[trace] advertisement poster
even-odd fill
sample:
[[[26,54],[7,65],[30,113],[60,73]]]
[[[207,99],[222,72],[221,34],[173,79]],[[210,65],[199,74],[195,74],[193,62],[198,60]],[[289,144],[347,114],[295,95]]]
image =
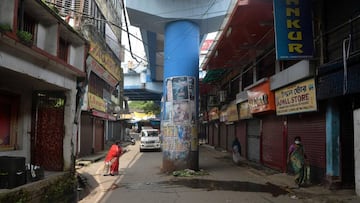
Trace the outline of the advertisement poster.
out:
[[[189,85],[187,79],[187,77],[177,77],[172,79],[172,89],[173,99],[174,101],[185,100],[189,99]]]
[[[165,79],[166,85],[165,100],[163,104],[162,117],[162,126],[163,138],[162,142],[164,155],[168,158],[173,159],[182,159],[188,156],[191,145],[197,142],[197,135],[192,134],[195,128],[196,131],[196,104],[195,106],[196,98],[196,81],[194,77],[180,76],[182,77],[171,77]]]

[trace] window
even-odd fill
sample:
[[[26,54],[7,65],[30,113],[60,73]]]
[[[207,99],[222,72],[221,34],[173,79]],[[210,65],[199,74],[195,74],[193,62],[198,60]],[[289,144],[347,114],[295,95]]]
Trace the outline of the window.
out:
[[[67,62],[69,51],[69,42],[66,41],[61,38],[60,37],[59,44],[58,57],[64,61]]]
[[[94,18],[95,19],[90,20],[90,21],[94,26],[103,38],[105,38],[105,18],[102,14],[100,10],[94,1],[95,0],[85,0],[84,3],[84,8],[83,12],[85,15],[86,16]]]
[[[105,98],[104,92],[110,92],[111,90],[111,86],[108,84],[102,79],[98,76],[92,72],[90,73],[89,84],[89,92],[90,92],[100,97],[101,98],[103,98],[111,100],[111,98]]]
[[[18,30],[24,31],[28,32],[32,34],[32,40],[34,40],[35,33],[36,29],[36,25],[37,23],[35,19],[33,17],[26,13],[22,11],[22,7],[20,5],[19,9],[18,18]]]
[[[242,88],[247,88],[245,87],[249,86],[253,84],[253,69],[251,68],[244,68],[249,70],[246,71],[248,72],[245,72],[242,76]]]

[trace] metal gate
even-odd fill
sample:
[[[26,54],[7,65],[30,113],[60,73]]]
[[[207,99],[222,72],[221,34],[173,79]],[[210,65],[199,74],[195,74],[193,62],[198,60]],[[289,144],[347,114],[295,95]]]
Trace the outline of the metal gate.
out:
[[[104,120],[98,119],[94,119],[95,127],[95,140],[94,147],[95,147],[94,151],[95,153],[104,150]]]
[[[213,142],[214,140],[214,146],[216,147],[220,146],[220,136],[219,138],[220,134],[219,136],[220,129],[219,131],[220,125],[220,123],[218,122],[214,122],[213,133],[214,133],[213,140],[214,138]]]
[[[263,164],[271,168],[280,170],[285,172],[286,166],[286,158],[287,154],[286,145],[286,138],[284,130],[284,123],[281,116],[268,115],[263,117],[262,124],[262,158]]]
[[[234,141],[235,137],[235,124],[229,124],[231,125],[227,125],[227,149],[225,150],[230,151],[232,150],[232,142]]]
[[[32,164],[38,165],[42,167],[46,170],[53,171],[59,171],[63,170],[63,148],[64,126],[64,111],[65,97],[61,95],[41,93],[35,95],[35,101],[34,112],[32,121],[33,127],[33,132],[31,136],[32,160]]]
[[[212,146],[214,146],[214,123],[210,123],[209,125],[208,136],[209,144]]]
[[[93,152],[93,119],[89,114],[83,113],[82,112],[81,118],[80,143],[79,152],[78,156],[81,157],[92,154]]]
[[[260,160],[260,130],[261,124],[260,126],[261,121],[257,119],[250,119],[252,120],[247,120],[246,124],[247,124],[246,130],[247,134],[247,156],[248,160],[256,162],[259,162]]]
[[[288,135],[287,150],[294,141],[294,137],[300,136],[304,145],[305,151],[306,154],[311,166],[311,181],[321,182],[325,174],[326,166],[326,127],[325,110],[324,106],[319,105],[319,112],[304,113],[299,115],[294,115],[288,116],[287,129]]]
[[[239,141],[240,141],[241,149],[241,154],[243,157],[247,157],[247,147],[248,149],[246,142],[247,144],[246,131],[246,123],[243,119],[242,121],[237,122],[236,129],[236,135]]]
[[[226,150],[227,142],[227,127],[225,123],[221,122],[220,125],[220,142],[219,144],[222,149]]]

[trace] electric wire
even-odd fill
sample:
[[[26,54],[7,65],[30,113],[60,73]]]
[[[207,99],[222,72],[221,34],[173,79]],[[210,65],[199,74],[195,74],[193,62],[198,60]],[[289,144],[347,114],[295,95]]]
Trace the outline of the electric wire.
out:
[[[105,19],[97,18],[86,13],[75,10],[71,8],[69,8],[65,6],[61,6],[55,3],[50,2],[46,2],[46,3],[57,7],[58,8],[64,8],[74,13],[82,15],[82,17],[87,18],[93,20],[102,21],[120,29],[129,35],[133,37],[143,43],[146,47],[150,48],[151,51],[155,51],[157,55],[163,56],[163,54],[161,53],[159,53],[155,50],[140,38],[133,34],[125,28],[124,30],[123,26]],[[210,14],[219,13],[217,12],[212,12],[210,13],[209,11],[212,6],[214,6],[217,1],[218,0],[214,0],[210,5],[209,8],[200,16],[205,16],[205,15]],[[184,17],[194,17],[199,15],[197,15],[189,16],[191,15],[187,16]],[[123,3],[122,4],[123,10],[125,10],[124,7],[125,7]],[[189,10],[191,9],[183,9],[183,11]],[[166,12],[162,13],[159,14],[162,14],[166,13]],[[223,12],[224,11],[219,11],[219,12]],[[167,13],[171,13],[172,12],[167,12]],[[162,66],[160,65],[155,65],[158,66]],[[131,49],[130,49],[131,51],[133,50]],[[196,8],[198,7],[193,7]]]
[[[82,15],[82,17],[87,18],[91,20],[101,21],[118,28],[126,33],[128,37],[128,40],[130,49],[125,49],[127,48],[123,47],[125,51],[129,52],[132,58],[134,58],[138,63],[142,63],[137,59],[140,59],[146,62],[149,61],[135,54],[134,53],[131,47],[130,35],[132,37],[133,37],[138,40],[145,46],[152,51],[155,51],[156,55],[161,55],[159,56],[164,57],[163,53],[160,53],[147,43],[129,31],[127,23],[127,19],[124,16],[125,21],[125,29],[121,22],[120,25],[111,21],[105,19],[97,18],[93,16],[86,13],[75,10],[76,9],[69,8],[65,6],[61,6],[55,3],[50,2],[46,2],[46,3],[57,7],[58,8],[64,8],[74,13]],[[217,0],[213,0],[209,5],[209,6],[203,14],[199,14],[202,16],[218,13],[220,13],[224,11],[213,12],[209,12],[212,7],[218,2]],[[122,8],[125,16],[126,16],[124,0],[121,0]],[[195,17],[200,15],[190,15],[184,17]],[[161,67],[164,65],[156,64],[154,65],[157,67]],[[171,12],[171,10],[170,12],[165,12],[160,14],[172,13]],[[184,9],[181,11],[192,10],[190,9]],[[196,7],[195,7],[191,9],[198,8]]]
[[[138,61],[138,60],[133,54],[132,49],[131,42],[130,38],[128,25],[126,12],[125,7],[124,0],[121,0],[122,7],[124,20],[125,21],[126,31],[128,37],[128,41],[130,53],[131,57],[137,62],[140,63],[140,61]]]
[[[82,15],[82,17],[92,20],[101,21],[105,23],[107,23],[111,25],[120,29],[128,34],[128,36],[131,36],[143,43],[145,45],[149,47],[151,47],[140,38],[128,31],[128,29],[123,28],[122,25],[120,25],[118,24],[105,19],[97,18],[93,16],[89,15],[86,13],[78,11],[75,10],[64,6],[60,6],[55,3],[48,2],[46,3],[55,6],[59,8],[65,8],[70,11],[74,13]],[[129,50],[128,50],[133,57],[134,55],[131,49]],[[135,61],[139,62],[138,60]]]

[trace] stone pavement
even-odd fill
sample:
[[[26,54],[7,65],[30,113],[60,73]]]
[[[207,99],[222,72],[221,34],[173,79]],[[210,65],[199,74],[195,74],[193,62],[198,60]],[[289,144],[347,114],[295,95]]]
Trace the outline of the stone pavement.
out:
[[[360,198],[356,196],[354,190],[329,190],[320,185],[313,185],[299,188],[295,188],[293,176],[275,171],[246,161],[238,166],[236,165],[224,172],[221,167],[215,167],[211,169],[212,173],[216,173],[217,179],[228,180],[233,178],[236,173],[240,173],[240,168],[245,168],[248,172],[253,174],[257,177],[288,191],[291,198],[304,200],[304,202],[349,202],[351,203],[360,202]],[[99,202],[112,188],[117,186],[114,184],[121,176],[123,170],[130,167],[139,158],[140,154],[137,143],[137,145],[128,145],[124,146],[126,152],[120,158],[120,176],[116,177],[108,176],[102,176],[103,159],[105,156],[106,152],[99,153],[95,155],[83,158],[77,162],[79,166],[77,171],[86,181],[87,188],[90,194],[80,201],[81,203],[95,202]],[[213,147],[206,145],[200,145],[200,152],[199,161],[201,170],[201,163],[205,161],[217,161],[217,163],[209,164],[215,166],[220,163],[220,161],[232,162],[231,154],[227,152],[218,150]],[[212,157],[212,159],[207,159],[208,155]]]

